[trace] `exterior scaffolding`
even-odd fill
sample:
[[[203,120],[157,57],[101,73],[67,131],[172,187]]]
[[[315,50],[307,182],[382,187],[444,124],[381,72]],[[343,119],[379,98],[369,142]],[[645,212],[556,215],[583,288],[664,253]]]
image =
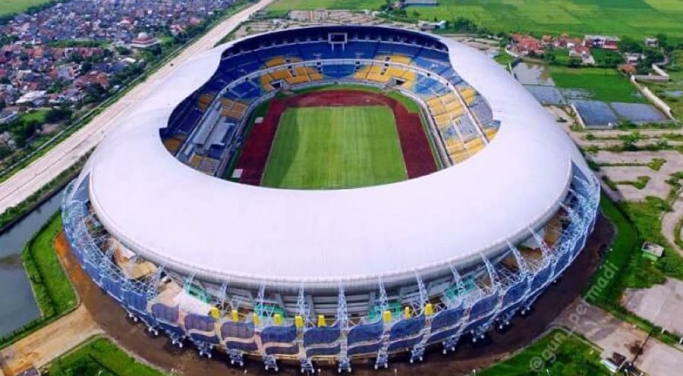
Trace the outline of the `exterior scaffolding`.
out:
[[[516,313],[529,309],[538,297],[564,270],[578,254],[585,243],[587,235],[593,227],[599,203],[599,183],[593,178],[575,177],[559,214],[563,224],[557,243],[551,246],[544,241],[541,230],[529,229],[529,237],[540,251],[541,256],[533,259],[525,256],[519,244],[507,243],[507,250],[498,256],[482,257],[481,265],[461,275],[455,266],[449,266],[452,280],[425,280],[416,272],[414,282],[405,285],[401,294],[397,294],[395,286],[388,290],[380,279],[377,299],[371,307],[382,321],[381,347],[377,354],[376,367],[388,367],[391,328],[405,318],[395,314],[385,317],[385,312],[399,303],[409,305],[412,316],[425,315],[425,326],[419,331],[420,341],[409,349],[411,361],[422,360],[425,348],[433,343],[442,343],[445,352],[454,350],[465,328],[477,318],[464,314],[454,326],[457,330],[444,339],[430,340],[434,319],[441,311],[463,307],[467,313],[477,301],[498,293],[496,308],[478,319],[484,320],[471,330],[476,334],[482,335],[492,322],[508,324]],[[153,274],[137,280],[130,279],[129,264],[119,266],[114,260],[115,253],[109,242],[109,236],[89,206],[86,190],[72,186],[67,187],[62,214],[66,237],[77,259],[95,282],[122,305],[133,320],[143,322],[150,332],[158,334],[161,328],[158,319],[151,312],[152,303],[158,300],[160,286],[172,279],[186,289],[195,282],[205,288],[207,282],[198,279],[193,275],[181,276],[159,264]],[[277,294],[275,299],[267,299],[265,283],[261,284],[254,300],[250,293],[224,282],[206,287],[210,293],[211,305],[220,307],[220,317],[227,317],[242,301],[242,309],[253,309],[253,321],[234,321],[254,328],[253,338],[258,338],[264,329],[278,324],[274,321],[275,314],[283,314],[285,308]],[[340,328],[339,352],[332,355],[338,362],[338,371],[350,373],[352,358],[348,351],[348,333],[353,324],[350,320],[344,286],[340,284],[336,301],[336,326]],[[301,368],[304,372],[314,372],[313,363],[318,358],[308,356],[301,336],[312,327],[311,313],[315,307],[311,298],[306,296],[302,285],[296,296],[296,308],[287,312],[302,317],[303,325],[297,327],[298,353],[292,356],[302,361]],[[244,354],[261,354],[267,369],[278,369],[278,358],[285,355],[268,355],[260,344],[255,350],[228,348],[221,339],[221,346],[235,363],[242,364]],[[525,283],[523,297],[503,306],[505,295],[520,283]],[[179,332],[165,331],[176,345],[181,345],[185,337],[183,323],[179,323]],[[532,280],[549,267],[551,275],[536,288],[532,289]],[[143,299],[136,306],[122,298],[132,292]],[[121,292],[107,290],[105,279],[121,286]],[[133,255],[128,262],[145,262],[139,255]],[[426,308],[430,301],[434,303],[429,315]],[[361,316],[358,322],[367,323],[369,318]],[[431,289],[438,285],[446,285],[445,289]],[[490,286],[483,280],[487,275],[490,280]],[[517,267],[510,268],[512,258]],[[506,256],[508,264],[502,263]]]

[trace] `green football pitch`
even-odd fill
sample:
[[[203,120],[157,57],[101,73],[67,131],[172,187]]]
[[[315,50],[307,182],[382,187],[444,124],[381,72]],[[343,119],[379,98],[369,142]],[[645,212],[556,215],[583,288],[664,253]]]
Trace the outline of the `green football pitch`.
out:
[[[407,179],[405,167],[393,113],[388,107],[378,106],[360,106],[358,107],[323,107],[289,108],[282,115],[261,184],[262,186],[296,189],[322,189],[351,188],[390,183]]]

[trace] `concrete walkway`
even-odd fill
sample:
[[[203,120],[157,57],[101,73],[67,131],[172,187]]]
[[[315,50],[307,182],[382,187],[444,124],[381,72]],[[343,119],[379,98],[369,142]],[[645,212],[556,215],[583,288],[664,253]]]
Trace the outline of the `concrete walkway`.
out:
[[[103,334],[103,330],[99,327],[85,307],[82,305],[73,312],[22,339],[10,346],[0,351],[0,365],[6,376],[14,376],[31,367],[39,368],[45,365],[81,344],[88,339],[96,335]]]
[[[678,253],[683,257],[683,250],[675,243],[676,236],[680,236],[680,234],[676,234],[675,228],[678,223],[683,217],[683,199],[679,196],[673,204],[671,205],[672,209],[670,212],[666,212],[662,217],[662,232],[665,238]]]
[[[0,184],[0,213],[20,203],[58,176],[62,172],[66,170],[100,142],[125,114],[129,113],[134,106],[142,100],[165,78],[175,71],[177,67],[204,51],[211,49],[226,35],[236,28],[253,14],[269,5],[273,0],[264,0],[241,11],[213,28],[197,41],[183,50],[180,54],[154,73],[146,80],[136,86],[85,126],[41,157],[20,171],[4,182]]]

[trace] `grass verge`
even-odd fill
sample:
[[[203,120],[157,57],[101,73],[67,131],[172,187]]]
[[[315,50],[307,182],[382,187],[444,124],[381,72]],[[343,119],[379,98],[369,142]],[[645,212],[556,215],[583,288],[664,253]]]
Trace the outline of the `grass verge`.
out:
[[[160,376],[164,374],[138,361],[109,340],[105,338],[99,337],[85,343],[85,344],[64,356],[54,361],[46,367],[49,375],[58,376],[87,375],[112,376]]]
[[[577,375],[606,376],[611,374],[600,363],[600,353],[577,336],[569,334],[563,330],[557,329],[550,332],[533,344],[511,358],[475,374],[482,376],[514,376],[544,374],[573,376]]]
[[[27,243],[22,252],[22,259],[32,287],[42,317],[31,322],[14,332],[0,339],[0,349],[45,326],[60,317],[76,308],[78,303],[78,298],[59,260],[52,243],[62,229],[61,211],[57,211],[50,219]]]

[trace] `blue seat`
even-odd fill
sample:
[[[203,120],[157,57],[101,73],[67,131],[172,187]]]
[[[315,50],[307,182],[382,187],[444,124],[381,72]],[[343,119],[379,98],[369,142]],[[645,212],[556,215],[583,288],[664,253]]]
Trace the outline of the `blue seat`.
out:
[[[303,338],[304,342],[304,346],[309,347],[314,345],[325,344],[330,344],[340,339],[341,333],[340,328],[335,326],[336,327],[324,327],[312,328],[306,331]]]
[[[347,338],[349,346],[354,344],[359,343],[374,341],[378,341],[383,333],[383,325],[382,321],[378,321],[378,322],[370,324],[360,325],[353,328],[349,331]]]
[[[458,128],[464,139],[470,139],[476,137],[478,137],[478,133],[476,127],[470,118],[465,116],[466,117],[461,117],[458,123]]]
[[[296,327],[294,326],[267,326],[261,333],[261,339],[263,344],[270,343],[290,343],[295,341],[297,336]]]
[[[493,123],[493,116],[491,108],[482,100],[479,97],[475,102],[470,108],[474,115],[482,124],[487,125]]]
[[[236,322],[225,322],[221,327],[221,337],[225,340],[231,338],[249,339],[254,337],[254,323]]]
[[[432,49],[430,48],[424,48],[420,53],[420,57],[444,62],[448,61],[448,53],[444,51]]]
[[[352,65],[326,65],[322,67],[322,72],[325,77],[332,79],[336,79],[348,77],[355,73],[355,67]]]

